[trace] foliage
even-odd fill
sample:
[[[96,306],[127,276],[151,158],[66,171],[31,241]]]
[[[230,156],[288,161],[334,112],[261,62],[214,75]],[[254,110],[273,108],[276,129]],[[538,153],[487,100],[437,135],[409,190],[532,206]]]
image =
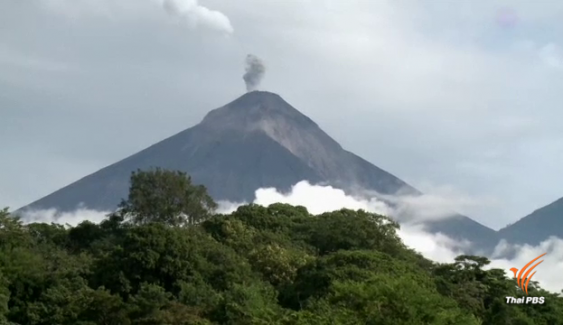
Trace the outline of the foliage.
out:
[[[134,224],[141,224],[153,222],[163,223],[176,226],[196,223],[207,218],[218,206],[208,194],[204,186],[192,184],[191,179],[186,173],[178,171],[170,171],[157,168],[147,171],[137,171],[132,173],[130,190],[128,200],[124,200],[120,205],[119,215],[131,220]]]
[[[529,295],[546,297],[544,305],[506,305],[506,296],[522,297],[522,292],[503,270],[487,269],[488,259],[477,256],[459,256],[453,263],[439,264],[429,261],[404,245],[397,234],[398,224],[383,216],[362,211],[341,210],[314,216],[303,207],[275,204],[269,206],[247,205],[228,215],[212,215],[216,206],[202,187],[194,186],[185,174],[159,170],[133,173],[130,195],[118,211],[99,224],[86,221],[73,228],[52,224],[24,224],[5,210],[0,210],[0,324],[60,325],[229,324],[329,325],[336,324],[399,324],[478,325],[563,324],[563,297],[540,288],[537,283],[530,283]]]

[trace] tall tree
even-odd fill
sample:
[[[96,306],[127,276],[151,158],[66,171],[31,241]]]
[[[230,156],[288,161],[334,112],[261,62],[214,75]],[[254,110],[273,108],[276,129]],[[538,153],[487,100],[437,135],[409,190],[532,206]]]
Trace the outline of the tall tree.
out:
[[[211,215],[218,206],[208,194],[206,188],[202,185],[193,185],[191,179],[186,173],[179,171],[170,171],[157,168],[146,171],[139,170],[132,173],[130,189],[128,199],[121,202],[118,214],[135,224],[143,224],[155,222],[176,226],[198,223]]]

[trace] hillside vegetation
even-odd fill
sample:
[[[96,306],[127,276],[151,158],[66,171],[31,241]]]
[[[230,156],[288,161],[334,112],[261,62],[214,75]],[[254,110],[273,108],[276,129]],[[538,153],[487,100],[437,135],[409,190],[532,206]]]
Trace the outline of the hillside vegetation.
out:
[[[276,203],[268,207],[247,205],[228,215],[213,215],[216,205],[202,186],[194,186],[184,173],[158,170],[132,173],[129,197],[121,203],[121,209],[99,224],[85,221],[75,227],[37,223],[25,225],[6,211],[0,212],[0,324],[47,325],[144,324],[148,325],[217,324],[242,325],[259,324],[362,325],[439,324],[466,325],[481,324],[490,325],[563,324],[563,297],[542,290],[535,282],[529,284],[529,295],[547,297],[544,305],[506,305],[505,296],[523,296],[514,280],[505,276],[505,270],[496,269],[484,270],[489,261],[479,256],[459,256],[452,264],[438,264],[426,259],[403,244],[397,233],[398,225],[386,217],[362,211],[341,210],[314,216],[303,207]]]

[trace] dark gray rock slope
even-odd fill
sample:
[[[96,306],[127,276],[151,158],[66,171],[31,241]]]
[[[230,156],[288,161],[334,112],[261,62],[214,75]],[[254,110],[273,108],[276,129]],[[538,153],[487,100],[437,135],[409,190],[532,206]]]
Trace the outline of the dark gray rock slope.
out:
[[[525,244],[536,245],[552,236],[563,239],[563,198],[561,198],[546,206],[536,210],[530,214],[514,223],[500,230],[498,235],[510,243],[519,244]]]
[[[227,200],[235,202],[252,201],[256,189],[263,187],[274,187],[285,191],[301,180],[332,185],[351,192],[355,188],[367,189],[384,194],[394,194],[398,191],[416,194],[420,193],[398,178],[344,149],[314,122],[287,103],[277,94],[255,91],[246,94],[226,105],[208,113],[202,122],[133,155],[83,178],[25,207],[36,209],[55,208],[61,211],[74,210],[80,203],[89,209],[106,210],[114,209],[123,197],[127,196],[130,175],[133,170],[154,167],[186,171],[192,177],[194,182],[205,185],[216,200]],[[470,239],[482,243],[495,243],[496,232],[464,216],[457,215],[450,219],[429,225],[435,231],[440,231],[458,238]]]

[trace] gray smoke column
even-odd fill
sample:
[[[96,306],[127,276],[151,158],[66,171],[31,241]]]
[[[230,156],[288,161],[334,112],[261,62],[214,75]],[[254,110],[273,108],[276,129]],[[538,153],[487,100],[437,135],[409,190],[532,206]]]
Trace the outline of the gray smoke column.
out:
[[[162,5],[166,12],[173,16],[181,19],[188,23],[191,27],[195,28],[201,25],[213,29],[223,32],[227,34],[232,34],[234,30],[228,17],[224,14],[218,11],[212,10],[199,4],[197,0],[162,0]]]
[[[245,71],[243,78],[245,82],[247,91],[248,92],[256,90],[264,76],[266,69],[264,63],[261,59],[254,55],[248,54],[245,61],[246,65]]]

